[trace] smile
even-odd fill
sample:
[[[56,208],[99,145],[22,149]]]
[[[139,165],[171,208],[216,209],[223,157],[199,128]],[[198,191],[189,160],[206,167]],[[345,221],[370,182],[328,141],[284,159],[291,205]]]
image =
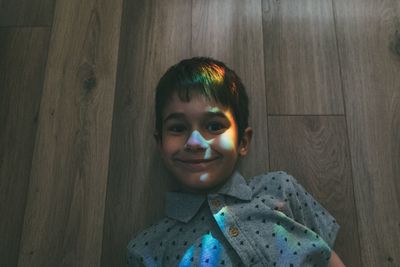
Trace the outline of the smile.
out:
[[[191,171],[203,171],[208,168],[209,168],[211,164],[215,163],[219,158],[215,158],[213,159],[206,159],[208,160],[202,159],[184,160],[175,160],[179,163],[178,164]]]

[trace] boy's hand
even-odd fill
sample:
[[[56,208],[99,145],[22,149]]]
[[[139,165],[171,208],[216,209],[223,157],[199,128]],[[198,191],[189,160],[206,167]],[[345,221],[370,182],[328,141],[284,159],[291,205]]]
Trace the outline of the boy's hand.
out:
[[[341,260],[337,254],[332,250],[330,260],[328,264],[328,267],[345,267],[344,263]]]

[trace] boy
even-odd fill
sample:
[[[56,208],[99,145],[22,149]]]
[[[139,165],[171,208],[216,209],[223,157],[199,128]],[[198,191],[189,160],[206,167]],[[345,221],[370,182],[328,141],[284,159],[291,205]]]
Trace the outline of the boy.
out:
[[[344,266],[332,249],[339,226],[331,215],[304,190],[291,175],[281,171],[263,174],[253,177],[248,183],[236,169],[239,159],[247,155],[252,136],[252,130],[248,125],[248,98],[244,87],[239,77],[223,63],[210,58],[197,57],[180,62],[169,69],[159,81],[156,91],[156,131],[154,136],[166,168],[181,185],[180,192],[167,192],[165,209],[166,217],[137,235],[127,246],[129,266],[285,266],[289,267],[302,266]]]

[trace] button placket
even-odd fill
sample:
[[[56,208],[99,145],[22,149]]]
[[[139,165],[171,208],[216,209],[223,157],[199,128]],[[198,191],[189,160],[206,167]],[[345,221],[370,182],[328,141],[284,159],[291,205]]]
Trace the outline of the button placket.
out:
[[[221,205],[221,201],[218,199],[213,199],[210,201],[212,206],[215,208],[219,207]]]
[[[252,245],[248,243],[248,238],[242,235],[241,231],[236,223],[237,223],[232,217],[230,212],[225,212],[224,219],[224,223],[223,227],[220,227],[224,234],[224,235],[241,259],[247,266],[252,266],[259,263],[259,259],[258,261],[256,256],[255,258],[254,252],[252,248]]]
[[[208,200],[211,211],[215,214],[216,213],[225,205],[223,201],[219,195],[210,195]]]
[[[230,236],[234,237],[238,236],[239,232],[238,228],[234,226],[230,226],[228,231]]]
[[[242,240],[240,231],[238,227],[229,213],[224,209],[226,206],[224,200],[219,197],[214,197],[210,196],[213,197],[209,199],[209,203],[210,209],[217,224],[221,230],[224,234],[228,241],[235,249],[239,256],[244,262],[248,262],[250,265],[251,254],[246,247],[241,244],[247,239]]]

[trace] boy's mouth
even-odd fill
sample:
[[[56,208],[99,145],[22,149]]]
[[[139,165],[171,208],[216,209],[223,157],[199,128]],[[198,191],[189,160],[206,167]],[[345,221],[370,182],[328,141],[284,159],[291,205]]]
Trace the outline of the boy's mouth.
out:
[[[207,169],[207,167],[215,161],[219,159],[219,157],[215,157],[217,158],[207,159],[177,159],[177,162],[181,165],[187,169],[188,169],[191,171],[202,171],[206,169]]]
[[[183,162],[186,163],[200,163],[209,162],[217,159],[217,156],[216,158],[210,159],[178,159],[178,160]]]

